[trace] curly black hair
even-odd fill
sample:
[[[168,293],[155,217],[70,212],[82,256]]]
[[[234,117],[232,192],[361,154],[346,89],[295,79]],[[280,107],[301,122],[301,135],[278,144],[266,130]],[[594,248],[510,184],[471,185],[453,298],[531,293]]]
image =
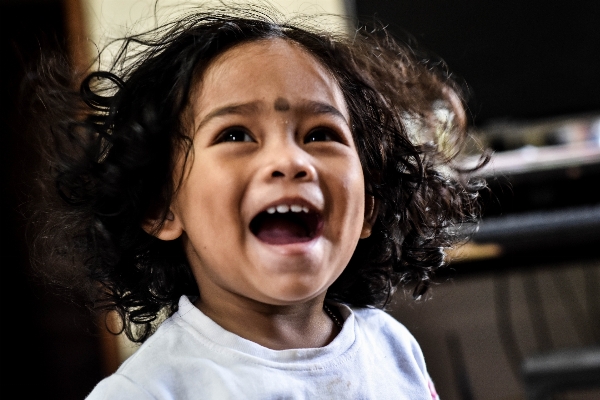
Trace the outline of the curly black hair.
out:
[[[88,294],[92,308],[117,311],[128,338],[139,343],[150,337],[159,316],[175,312],[180,295],[199,296],[198,289],[179,240],[162,241],[142,230],[142,222],[150,216],[164,222],[179,183],[173,181],[176,165],[175,154],[190,154],[192,144],[183,119],[194,83],[215,57],[240,43],[280,38],[299,44],[333,74],[341,88],[350,113],[353,136],[361,162],[368,191],[377,201],[377,219],[370,237],[360,241],[347,268],[327,292],[327,298],[357,307],[384,307],[399,284],[415,283],[414,297],[422,296],[430,285],[433,272],[444,264],[444,249],[465,239],[461,226],[478,221],[477,193],[486,183],[470,178],[470,171],[461,169],[458,161],[468,135],[462,92],[443,67],[395,40],[383,29],[372,31],[357,29],[351,36],[321,31],[305,21],[279,22],[263,10],[231,10],[227,13],[193,12],[155,30],[122,39],[122,46],[109,69],[92,72],[82,81],[79,92],[72,90],[76,77],[58,73],[58,68],[44,66],[40,74],[45,82],[38,90],[49,122],[44,146],[50,165],[45,170],[48,199],[39,209],[38,220],[44,224],[35,242],[35,260],[54,271],[64,271],[59,280]]]

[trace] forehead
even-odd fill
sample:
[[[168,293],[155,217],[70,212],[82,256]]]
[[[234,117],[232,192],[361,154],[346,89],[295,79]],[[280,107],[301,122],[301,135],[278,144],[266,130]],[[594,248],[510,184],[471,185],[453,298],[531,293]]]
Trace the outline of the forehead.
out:
[[[230,103],[263,102],[276,111],[286,111],[300,101],[316,101],[328,104],[336,108],[348,119],[348,114],[342,91],[333,74],[302,46],[290,40],[275,38],[240,44],[218,56],[207,68],[201,76],[193,97],[196,114],[203,109],[217,107]]]

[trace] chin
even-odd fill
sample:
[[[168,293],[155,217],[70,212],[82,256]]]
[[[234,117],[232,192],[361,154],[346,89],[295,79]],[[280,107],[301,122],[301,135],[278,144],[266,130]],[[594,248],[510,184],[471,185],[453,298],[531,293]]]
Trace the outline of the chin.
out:
[[[278,289],[263,294],[270,299],[269,303],[280,305],[290,305],[302,303],[313,299],[325,293],[329,285],[315,285],[314,279],[308,285],[301,282],[296,282],[278,283],[276,287],[273,283],[273,287]]]

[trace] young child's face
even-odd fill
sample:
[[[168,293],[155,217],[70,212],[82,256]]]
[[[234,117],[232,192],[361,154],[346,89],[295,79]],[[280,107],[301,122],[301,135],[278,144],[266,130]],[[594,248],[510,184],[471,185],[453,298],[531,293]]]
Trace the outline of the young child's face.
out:
[[[274,305],[296,304],[322,295],[341,273],[352,256],[360,236],[368,229],[363,226],[365,203],[364,178],[349,124],[349,115],[341,90],[332,75],[310,55],[296,44],[280,39],[272,39],[239,45],[218,57],[206,70],[192,96],[193,116],[193,154],[188,163],[183,182],[171,208],[176,218],[165,225],[163,236],[175,231],[182,232],[185,250],[202,296],[235,296]]]

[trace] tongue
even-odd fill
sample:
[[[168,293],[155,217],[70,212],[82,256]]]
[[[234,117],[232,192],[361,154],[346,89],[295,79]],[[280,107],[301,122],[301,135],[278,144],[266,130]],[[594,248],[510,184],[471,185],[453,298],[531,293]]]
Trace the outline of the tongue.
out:
[[[307,234],[305,228],[299,224],[289,220],[281,218],[267,218],[261,225],[256,235],[258,239],[269,244],[274,244],[278,245],[296,243],[310,241],[311,239]]]

